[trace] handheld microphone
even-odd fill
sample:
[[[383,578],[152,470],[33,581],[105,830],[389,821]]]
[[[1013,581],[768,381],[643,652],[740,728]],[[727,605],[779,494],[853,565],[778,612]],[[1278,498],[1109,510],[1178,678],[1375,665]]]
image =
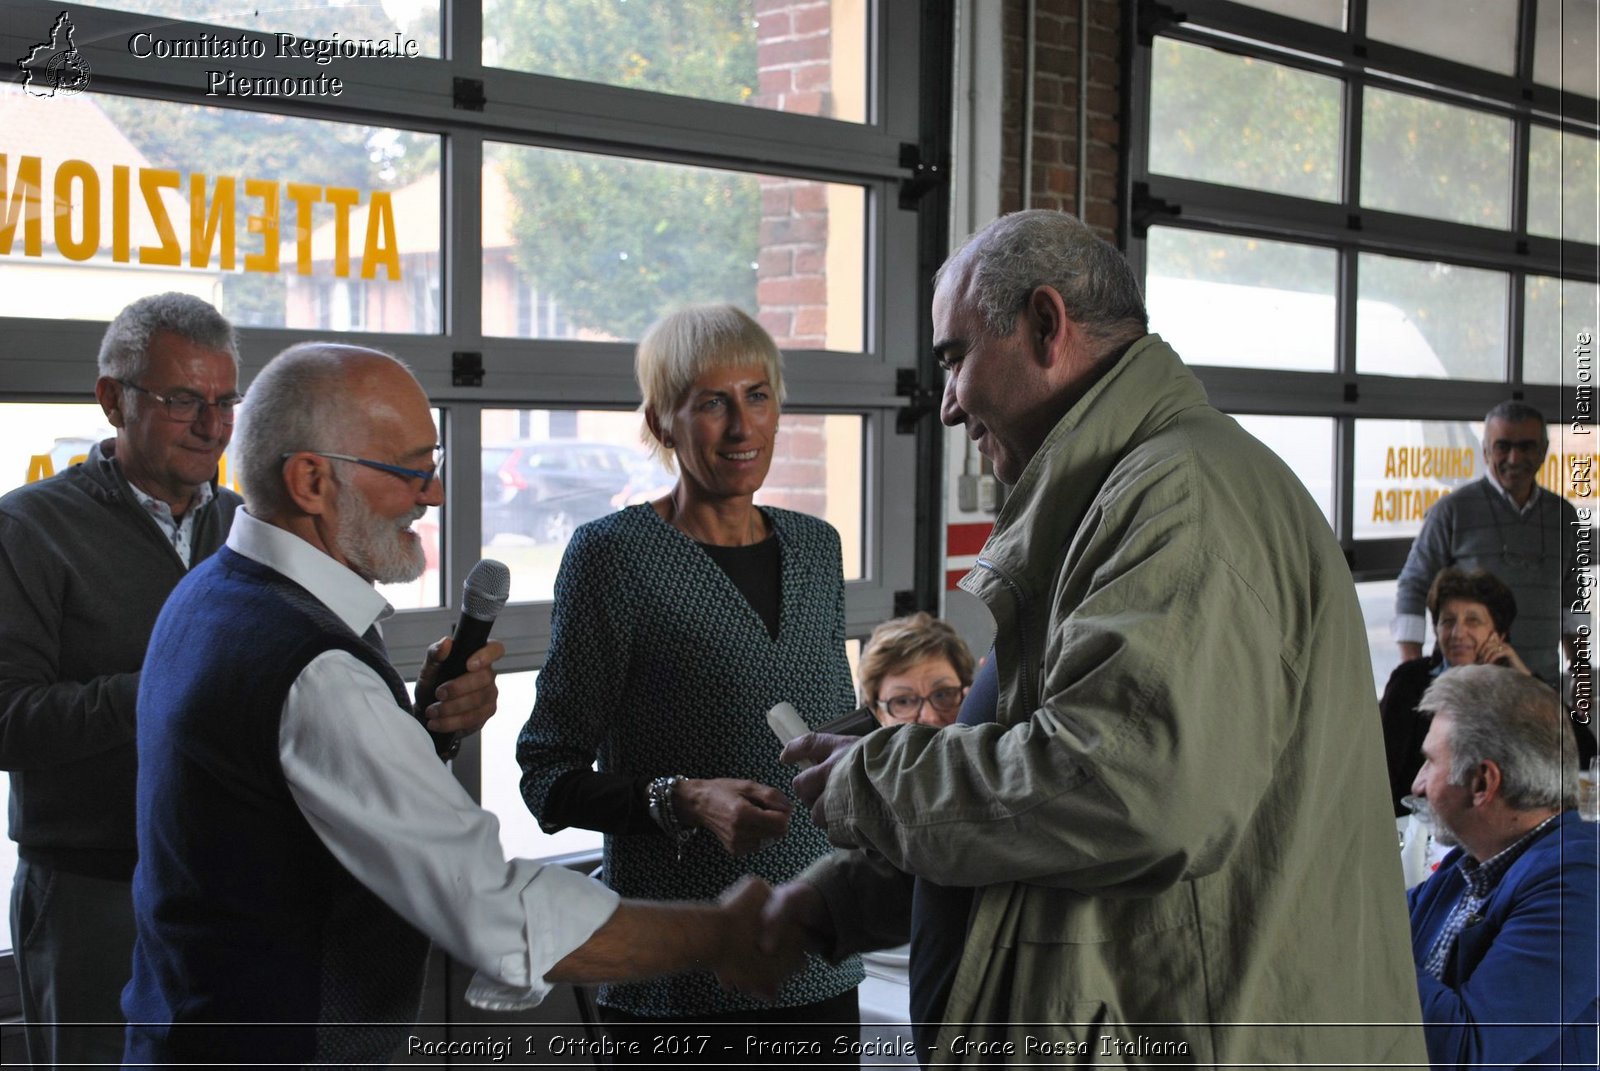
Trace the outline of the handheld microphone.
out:
[[[508,599],[510,579],[508,567],[499,561],[485,558],[476,564],[464,580],[462,610],[453,634],[452,650],[429,685],[418,684],[416,706],[419,716],[434,702],[437,687],[460,676],[465,672],[468,659],[486,645],[494,621]],[[438,753],[444,759],[452,758],[460,748],[460,732],[436,733],[429,731]]]

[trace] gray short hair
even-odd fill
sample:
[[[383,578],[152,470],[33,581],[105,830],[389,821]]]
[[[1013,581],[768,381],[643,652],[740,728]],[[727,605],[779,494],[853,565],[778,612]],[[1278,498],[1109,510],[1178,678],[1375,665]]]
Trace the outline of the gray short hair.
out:
[[[635,370],[642,397],[641,410],[653,409],[665,432],[671,433],[671,416],[700,375],[711,369],[756,364],[764,367],[766,378],[780,404],[785,396],[781,353],[771,336],[758,322],[736,306],[725,304],[688,305],[664,316],[648,329],[636,348]],[[671,472],[673,452],[650,433],[647,425],[642,436],[651,453]]]
[[[291,346],[272,359],[254,379],[245,395],[232,443],[239,483],[251,513],[267,519],[283,513],[290,505],[282,478],[283,454],[298,451],[350,452],[348,448],[364,428],[365,415],[358,409],[353,412],[346,383],[352,350],[389,358],[404,367],[403,361],[381,352],[334,342],[307,342]]]
[[[1048,210],[1030,210],[1002,216],[969,238],[946,261],[934,278],[936,285],[958,266],[972,265],[971,283],[985,328],[995,336],[1007,336],[1014,330],[1017,316],[1038,286],[1050,286],[1062,295],[1068,315],[1102,345],[1111,346],[1148,333],[1148,319],[1138,281],[1123,254],[1071,214]]]
[[[1496,419],[1509,423],[1518,423],[1530,420],[1537,420],[1543,429],[1547,427],[1547,423],[1542,413],[1533,406],[1519,400],[1506,400],[1493,407],[1484,417],[1485,424]]]
[[[138,299],[124,308],[110,324],[102,340],[98,356],[98,371],[100,376],[129,381],[142,380],[148,370],[150,341],[158,332],[168,331],[201,346],[227,353],[232,359],[237,373],[239,361],[236,336],[232,325],[210,304],[200,298],[182,292],[166,292]]]
[[[1556,692],[1538,679],[1502,666],[1474,665],[1447,669],[1427,690],[1418,704],[1418,710],[1451,716],[1449,742],[1452,758],[1449,774],[1450,784],[1467,786],[1474,771],[1485,761],[1494,761],[1501,769],[1501,794],[1508,806],[1518,810],[1571,807],[1576,801],[1576,746]]]

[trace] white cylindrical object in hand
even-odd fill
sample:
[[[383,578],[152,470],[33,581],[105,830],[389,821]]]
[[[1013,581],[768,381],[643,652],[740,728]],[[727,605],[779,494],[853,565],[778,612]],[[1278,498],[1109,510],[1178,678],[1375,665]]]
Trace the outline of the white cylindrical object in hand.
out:
[[[770,709],[766,717],[769,725],[781,744],[785,745],[810,730],[793,705],[783,700]],[[802,760],[796,764],[803,769],[813,765],[808,761]]]

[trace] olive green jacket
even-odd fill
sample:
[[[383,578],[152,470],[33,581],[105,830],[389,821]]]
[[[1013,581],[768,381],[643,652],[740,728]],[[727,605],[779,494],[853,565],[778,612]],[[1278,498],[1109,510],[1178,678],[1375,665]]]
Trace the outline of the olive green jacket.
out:
[[[1055,427],[1014,488],[974,569],[961,583],[994,614],[1000,686],[997,724],[934,731],[912,726],[871,734],[840,763],[823,797],[832,841],[867,851],[840,853],[806,875],[822,888],[845,946],[894,937],[873,906],[884,885],[868,875],[877,862],[942,883],[979,887],[970,929],[941,1032],[937,1060],[1252,1063],[1426,1062],[1402,881],[1363,621],[1347,565],[1323,515],[1281,460],[1207,403],[1202,387],[1168,346],[1152,334],[1135,343]]]

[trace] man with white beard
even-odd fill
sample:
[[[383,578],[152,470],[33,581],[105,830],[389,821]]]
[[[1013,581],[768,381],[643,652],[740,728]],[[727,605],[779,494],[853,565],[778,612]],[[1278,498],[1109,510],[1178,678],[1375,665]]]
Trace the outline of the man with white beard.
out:
[[[137,935],[132,979],[124,993],[128,1064],[386,1064],[416,1018],[430,938],[479,972],[499,1000],[535,1003],[558,981],[630,980],[697,966],[714,969],[725,984],[769,994],[801,957],[797,948],[768,959],[751,956],[769,889],[755,881],[736,886],[719,905],[628,902],[577,872],[502,855],[496,820],[471,800],[440,761],[373,626],[392,610],[371,584],[412,580],[424,569],[421,542],[411,526],[428,506],[443,504],[437,437],[427,397],[406,368],[392,356],[357,347],[314,342],[292,347],[269,363],[252,384],[235,444],[245,501],[224,548],[178,585],[156,625],[139,691],[138,866],[133,889]],[[467,674],[439,687],[441,699],[495,701],[492,664],[504,648],[492,643],[469,660]]]

